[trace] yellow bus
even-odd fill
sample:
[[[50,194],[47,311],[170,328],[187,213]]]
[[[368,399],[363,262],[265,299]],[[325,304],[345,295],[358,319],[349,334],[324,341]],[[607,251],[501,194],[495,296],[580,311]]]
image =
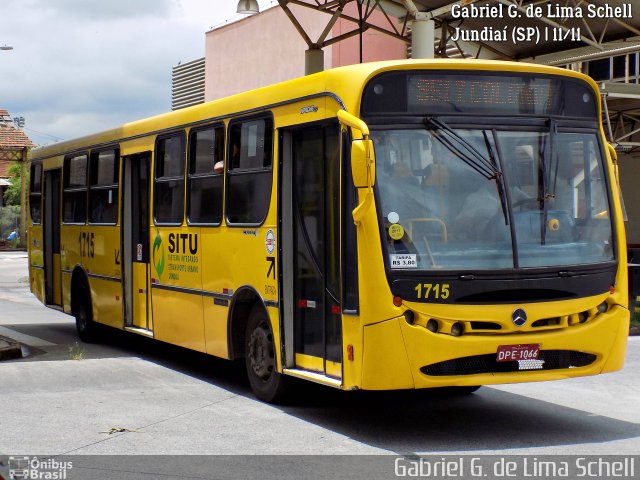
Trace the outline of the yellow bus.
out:
[[[40,148],[33,152],[30,181],[29,261],[31,290],[44,304],[75,316],[80,339],[97,342],[106,325],[230,360],[244,358],[251,387],[259,399],[275,402],[295,377],[346,390],[375,390],[449,387],[468,393],[482,385],[550,380],[615,371],[623,365],[629,321],[625,238],[615,153],[604,137],[598,88],[588,77],[566,70],[527,64],[485,61],[408,60],[364,64],[338,68],[128,124],[112,130]]]

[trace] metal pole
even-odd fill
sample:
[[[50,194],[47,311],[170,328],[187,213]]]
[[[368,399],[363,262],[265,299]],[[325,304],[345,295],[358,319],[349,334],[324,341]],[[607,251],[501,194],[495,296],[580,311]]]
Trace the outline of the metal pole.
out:
[[[324,53],[322,49],[318,47],[311,47],[305,51],[305,75],[308,75],[319,72],[324,70]]]
[[[434,47],[435,49],[435,21],[428,19],[416,18],[412,23],[411,27],[412,31],[412,58],[421,59],[430,59],[435,57]]]

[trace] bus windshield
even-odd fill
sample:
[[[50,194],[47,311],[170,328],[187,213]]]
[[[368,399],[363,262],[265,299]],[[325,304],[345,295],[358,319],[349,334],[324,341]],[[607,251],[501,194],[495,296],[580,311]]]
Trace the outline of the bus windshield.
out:
[[[435,270],[504,269],[590,265],[614,260],[612,229],[603,158],[596,133],[558,131],[553,121],[552,128],[507,130],[496,128],[454,128],[436,120],[427,122],[427,127],[411,129],[381,129],[372,131],[376,154],[378,205],[382,215],[389,269]]]

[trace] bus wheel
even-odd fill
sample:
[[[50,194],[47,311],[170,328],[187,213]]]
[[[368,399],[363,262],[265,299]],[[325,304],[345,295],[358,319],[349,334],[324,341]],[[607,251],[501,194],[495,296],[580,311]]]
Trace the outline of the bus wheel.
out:
[[[482,386],[455,386],[451,387],[438,387],[434,389],[436,393],[440,394],[444,396],[460,396],[469,395],[477,391]]]
[[[81,286],[78,292],[79,297],[75,307],[75,315],[77,332],[81,340],[86,343],[94,343],[98,341],[98,325],[93,320],[91,300],[90,292],[85,284]]]
[[[277,372],[274,338],[268,317],[262,308],[257,307],[252,310],[248,321],[245,339],[245,354],[246,368],[250,385],[257,398],[266,402],[276,402],[283,397],[288,385],[288,379]]]

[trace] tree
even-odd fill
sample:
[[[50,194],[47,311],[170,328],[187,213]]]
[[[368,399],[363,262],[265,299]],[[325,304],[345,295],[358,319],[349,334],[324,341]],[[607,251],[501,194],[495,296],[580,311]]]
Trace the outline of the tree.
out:
[[[8,170],[10,185],[6,190],[4,194],[5,205],[20,205],[21,201],[21,174],[22,166],[20,162],[13,162]],[[28,178],[27,183],[28,185]]]

